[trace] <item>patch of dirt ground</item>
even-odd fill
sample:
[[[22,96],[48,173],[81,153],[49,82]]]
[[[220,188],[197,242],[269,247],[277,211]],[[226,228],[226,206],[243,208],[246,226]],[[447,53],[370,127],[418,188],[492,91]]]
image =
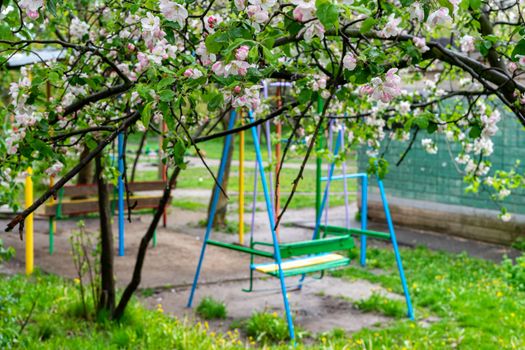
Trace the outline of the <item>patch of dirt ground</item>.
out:
[[[154,294],[143,299],[147,306],[156,309],[159,303],[167,313],[194,320],[198,319],[193,309],[187,309],[186,305],[202,245],[203,229],[198,227],[199,220],[205,219],[206,213],[172,209],[169,214],[167,228],[158,227],[158,245],[148,251],[142,275],[141,290],[152,288]],[[212,296],[216,299],[224,301],[228,310],[228,320],[211,323],[218,330],[227,330],[231,323],[250,317],[254,311],[267,311],[283,313],[283,300],[280,293],[278,278],[256,279],[255,292],[246,293],[241,290],[248,286],[250,256],[234,251],[208,246],[194,303],[195,307],[204,296]],[[400,298],[400,296],[389,293],[378,286],[365,281],[349,281],[328,277],[321,280],[308,279],[302,290],[292,290],[288,292],[290,303],[298,326],[315,333],[341,328],[351,332],[389,322],[390,318],[374,313],[365,313],[356,309],[351,301],[367,298],[375,291],[392,298]],[[35,220],[34,249],[35,266],[44,271],[71,278],[77,277],[73,263],[69,238],[76,227],[77,218],[67,220],[60,220],[57,224],[58,232],[55,236],[55,248],[53,256],[48,253],[48,222],[43,219]],[[151,215],[137,215],[132,217],[132,223],[126,222],[125,243],[126,254],[122,257],[115,256],[115,268],[118,287],[124,287],[131,277],[140,240],[151,220]],[[17,232],[2,235],[5,245],[15,247],[17,255],[7,272],[20,272],[25,260],[25,241],[21,241]],[[283,224],[279,233],[284,241],[311,239],[311,229],[303,229]],[[268,226],[264,212],[257,212],[254,239],[269,241]],[[315,216],[313,209],[290,211],[288,218],[292,220]],[[98,228],[98,218],[85,218],[86,230],[96,235]],[[214,232],[213,238],[229,242],[237,242],[237,236]],[[297,278],[286,278],[289,289],[297,285]],[[116,219],[113,225],[116,250],[118,234]],[[0,220],[0,226],[5,227],[7,220]],[[249,223],[249,215],[244,219]]]

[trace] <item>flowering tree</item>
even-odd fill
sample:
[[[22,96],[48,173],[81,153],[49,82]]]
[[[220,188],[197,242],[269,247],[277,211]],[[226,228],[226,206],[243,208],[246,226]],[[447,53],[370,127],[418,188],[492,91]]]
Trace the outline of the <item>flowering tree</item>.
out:
[[[164,147],[168,164],[174,168],[171,184],[184,166],[184,151],[198,143],[275,119],[290,125],[293,131],[288,140],[283,159],[294,137],[305,137],[304,162],[291,189],[290,200],[317,139],[330,117],[346,127],[349,148],[356,144],[366,145],[374,170],[384,172],[385,164],[377,152],[386,137],[406,141],[408,153],[420,131],[446,135],[447,139],[462,145],[456,160],[463,167],[466,180],[473,191],[482,183],[489,184],[502,198],[524,184],[523,176],[514,169],[501,169],[491,172],[491,163],[485,158],[493,152],[492,136],[497,133],[501,109],[508,109],[525,127],[525,85],[519,80],[525,71],[525,25],[523,0],[394,0],[390,1],[344,0],[235,0],[179,1],[165,0],[94,2],[83,0],[75,2],[56,0],[2,0],[0,4],[0,64],[3,68],[12,54],[31,51],[44,46],[63,50],[64,58],[53,62],[45,62],[3,77],[3,85],[10,83],[9,102],[0,111],[0,119],[6,126],[5,136],[0,139],[0,201],[15,205],[16,178],[29,166],[61,178],[52,188],[11,222],[7,229],[11,230],[98,155],[122,132],[153,130],[162,134],[161,121],[167,124]],[[266,78],[293,82],[293,99],[276,108],[260,97],[261,84]],[[256,121],[228,131],[214,131],[231,108],[255,110]],[[67,161],[69,155],[75,155],[84,143],[91,151],[76,165]],[[140,260],[132,282],[124,294],[129,298],[140,282]],[[431,136],[420,141],[430,154],[439,152]],[[141,246],[142,261],[154,228],[156,216]],[[126,304],[125,300],[115,311],[118,318]],[[324,101],[321,113],[317,113],[319,100]],[[501,219],[510,219],[510,215],[504,211]]]

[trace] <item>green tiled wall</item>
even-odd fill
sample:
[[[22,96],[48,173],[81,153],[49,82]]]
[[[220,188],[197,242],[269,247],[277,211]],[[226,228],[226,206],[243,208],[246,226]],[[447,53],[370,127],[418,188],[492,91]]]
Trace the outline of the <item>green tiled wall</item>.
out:
[[[464,166],[455,163],[454,159],[458,153],[459,146],[452,143],[448,144],[443,135],[429,135],[424,132],[419,132],[417,139],[409,153],[399,167],[395,165],[408,144],[395,141],[391,142],[385,157],[389,162],[389,172],[386,176],[384,182],[387,193],[393,196],[410,199],[414,199],[479,208],[499,210],[499,206],[491,200],[488,191],[481,186],[479,193],[465,193],[466,184],[462,181],[463,177],[456,168],[455,164],[462,170]],[[515,164],[516,160],[522,160],[518,171],[525,174],[525,131],[513,115],[502,113],[502,118],[498,125],[500,131],[493,137],[494,145],[494,153],[488,158],[493,164],[491,174],[497,169],[508,170]],[[517,190],[502,203],[511,212],[519,214],[525,214],[525,190]],[[428,154],[421,145],[422,138],[432,138],[437,142],[439,150],[437,154]],[[364,150],[359,153],[359,170],[364,171],[368,165],[368,160]],[[371,185],[375,185],[372,180]]]

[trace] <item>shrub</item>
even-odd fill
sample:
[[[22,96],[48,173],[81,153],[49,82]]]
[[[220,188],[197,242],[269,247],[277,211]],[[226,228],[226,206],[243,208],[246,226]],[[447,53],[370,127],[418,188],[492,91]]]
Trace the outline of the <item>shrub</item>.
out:
[[[227,316],[227,310],[224,302],[215,300],[211,297],[205,297],[199,304],[196,310],[197,314],[201,317],[208,320],[211,319],[225,319]]]
[[[283,342],[289,340],[289,335],[288,326],[286,320],[278,315],[276,312],[272,313],[262,312],[255,312],[246,323],[246,334],[258,342],[275,342],[273,343]]]
[[[525,255],[516,258],[516,262],[515,263],[507,257],[503,260],[501,264],[503,268],[505,277],[508,283],[512,285],[518,289],[518,290],[525,291]]]
[[[4,262],[4,261],[8,261],[15,256],[15,250],[11,247],[5,248],[3,244],[3,242],[0,238],[0,264]]]

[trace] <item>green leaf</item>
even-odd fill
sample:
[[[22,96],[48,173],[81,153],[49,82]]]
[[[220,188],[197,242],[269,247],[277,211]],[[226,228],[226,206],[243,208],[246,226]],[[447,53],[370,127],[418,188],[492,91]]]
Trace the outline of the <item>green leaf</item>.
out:
[[[511,55],[512,60],[516,60],[516,56],[519,55],[525,55],[525,39],[521,39],[516,45]]]
[[[144,126],[144,127],[148,128],[151,117],[152,106],[153,102],[148,102],[144,107],[141,114],[141,119]]]
[[[359,30],[361,34],[364,34],[369,33],[376,23],[377,22],[375,18],[371,17],[370,17],[363,21],[363,22],[360,29]]]
[[[469,137],[473,138],[474,139],[478,138],[481,134],[481,128],[477,125],[473,125],[470,130],[469,133]]]
[[[453,13],[454,8],[451,2],[447,0],[438,0],[438,2],[441,6],[447,8],[451,14],[452,13]]]
[[[207,36],[205,40],[205,44],[207,49],[210,53],[219,53],[222,49],[223,47],[227,45],[228,41],[228,34],[223,32],[217,32]]]
[[[334,4],[324,0],[317,0],[316,3],[317,12],[317,16],[319,20],[323,25],[327,29],[332,29],[337,27],[338,23],[338,7]]]
[[[13,35],[8,25],[4,25],[0,24],[0,40],[11,40],[13,37]]]
[[[174,92],[171,90],[164,90],[159,93],[160,99],[160,100],[165,102],[169,102],[173,100],[175,96],[175,92]]]
[[[46,3],[46,9],[48,9],[53,16],[56,16],[56,0],[48,0]]]
[[[211,111],[215,110],[221,106],[223,102],[223,96],[222,94],[217,92],[218,93],[210,94],[212,95],[209,100],[207,106],[209,111]]]
[[[428,128],[427,126],[427,131],[429,134],[433,134],[436,130],[437,131],[438,126],[437,123],[429,123]]]
[[[298,97],[298,101],[302,104],[304,104],[311,100],[312,94],[312,90],[304,88],[305,89],[302,89]]]
[[[469,0],[470,7],[474,10],[476,10],[480,9],[482,2],[481,0]]]
[[[186,152],[186,145],[181,140],[177,140],[173,148],[173,158],[175,162],[175,164],[181,168],[181,169],[185,169],[186,165],[184,161],[184,156]]]
[[[429,125],[429,121],[426,117],[423,116],[415,117],[413,122],[421,129],[427,129]]]
[[[161,90],[171,85],[176,81],[175,78],[171,77],[169,77],[161,79],[157,85],[157,89],[160,90]]]

